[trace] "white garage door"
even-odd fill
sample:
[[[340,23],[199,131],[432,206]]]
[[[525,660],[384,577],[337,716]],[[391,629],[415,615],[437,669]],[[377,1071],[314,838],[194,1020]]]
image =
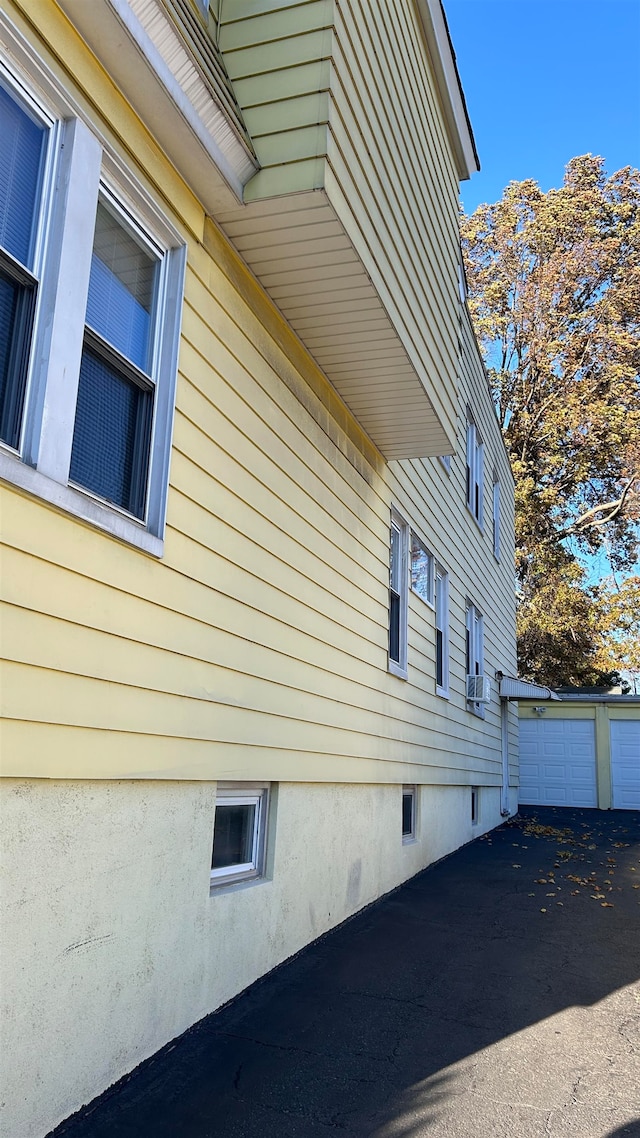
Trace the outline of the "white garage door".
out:
[[[520,747],[520,787],[519,800],[521,804],[597,807],[597,800],[594,721],[590,720],[547,719],[542,718],[519,721]]]
[[[611,762],[612,784],[612,804],[614,808],[631,809],[640,809],[640,721],[624,720],[611,720]]]

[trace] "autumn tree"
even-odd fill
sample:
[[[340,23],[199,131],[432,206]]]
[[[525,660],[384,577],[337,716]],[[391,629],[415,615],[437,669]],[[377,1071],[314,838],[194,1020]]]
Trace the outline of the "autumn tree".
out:
[[[471,314],[486,363],[498,416],[516,479],[516,566],[519,596],[518,631],[521,674],[552,684],[593,682],[617,665],[621,615],[613,591],[587,587],[584,556],[606,550],[613,574],[628,572],[637,555],[640,500],[640,171],[627,167],[607,178],[602,158],[585,155],[568,163],[562,187],[544,193],[534,181],[512,182],[495,205],[481,205],[470,217],[461,217],[461,231]]]

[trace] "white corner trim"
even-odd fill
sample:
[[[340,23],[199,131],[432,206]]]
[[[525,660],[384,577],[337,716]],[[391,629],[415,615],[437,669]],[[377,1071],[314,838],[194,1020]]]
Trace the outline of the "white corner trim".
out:
[[[164,541],[148,532],[144,526],[121,513],[116,509],[71,486],[61,484],[22,462],[18,457],[0,450],[0,480],[34,496],[54,507],[96,528],[125,543],[135,547],[157,558],[163,557]]]
[[[415,0],[433,63],[437,83],[442,97],[445,115],[453,143],[460,179],[465,180],[480,169],[470,128],[460,81],[440,0]]]

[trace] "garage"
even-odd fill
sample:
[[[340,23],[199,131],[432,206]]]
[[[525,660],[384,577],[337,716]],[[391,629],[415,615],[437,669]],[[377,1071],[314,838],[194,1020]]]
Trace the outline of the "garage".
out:
[[[597,807],[598,803],[596,775],[595,726],[593,719],[543,718],[520,719],[520,787],[519,800],[521,804],[590,807]]]
[[[614,808],[625,809],[640,809],[640,720],[615,720],[611,720],[611,756],[612,804]]]

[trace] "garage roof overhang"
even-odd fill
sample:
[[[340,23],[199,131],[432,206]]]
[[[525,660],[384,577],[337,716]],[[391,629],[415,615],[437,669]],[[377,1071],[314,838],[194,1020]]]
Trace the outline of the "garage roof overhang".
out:
[[[496,677],[499,682],[499,692],[500,698],[508,700],[531,699],[560,701],[560,697],[548,687],[536,684],[514,677],[507,676],[497,672]]]

